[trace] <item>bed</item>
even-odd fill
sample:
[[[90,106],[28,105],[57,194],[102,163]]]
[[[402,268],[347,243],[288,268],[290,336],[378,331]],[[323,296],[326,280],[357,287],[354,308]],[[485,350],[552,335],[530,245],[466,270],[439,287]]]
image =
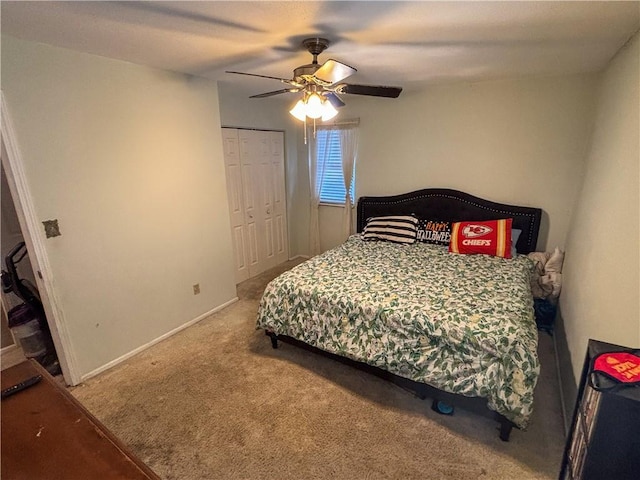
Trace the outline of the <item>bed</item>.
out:
[[[311,348],[381,376],[412,390],[422,398],[432,398],[435,406],[440,401],[496,418],[500,425],[500,439],[507,441],[513,427],[526,429],[532,412],[534,388],[538,379],[537,336],[529,279],[534,265],[524,254],[535,251],[541,218],[541,209],[495,203],[452,189],[425,189],[405,194],[382,197],[361,197],[358,202],[357,234],[352,236],[343,244],[297,266],[273,280],[266,288],[259,306],[257,327],[265,330],[275,349],[280,340]],[[410,244],[364,240],[368,220],[391,215],[454,222],[511,219],[510,228],[519,230],[513,258],[450,253],[448,247],[418,241]]]

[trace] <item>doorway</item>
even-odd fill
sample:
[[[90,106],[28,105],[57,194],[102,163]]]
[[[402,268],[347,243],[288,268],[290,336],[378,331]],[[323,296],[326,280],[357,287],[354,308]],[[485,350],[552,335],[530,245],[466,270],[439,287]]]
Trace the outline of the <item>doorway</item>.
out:
[[[18,217],[8,184],[4,164],[0,169],[0,253],[2,261],[2,269],[6,270],[5,259],[10,250],[24,240]],[[2,369],[7,368],[25,359],[24,353],[13,337],[8,326],[8,312],[22,303],[20,299],[13,293],[5,293],[3,288],[0,299],[1,301],[0,338],[2,349]],[[35,286],[35,276],[30,259],[28,255],[16,265],[20,279],[25,279]],[[6,147],[2,141],[2,156],[6,155]]]
[[[12,208],[17,216],[20,234],[24,240],[31,266],[21,268],[21,274],[30,275],[38,291],[44,313],[41,317],[46,318],[46,323],[50,331],[65,383],[73,386],[81,381],[76,368],[70,341],[62,319],[62,313],[56,300],[50,275],[50,268],[47,253],[39,233],[42,226],[36,215],[12,123],[4,96],[0,91],[1,124],[1,154],[0,158],[6,180],[6,192],[11,200]]]
[[[3,165],[0,169],[0,253],[2,261],[2,269],[5,269],[4,260],[11,247],[24,240],[7,181],[5,169]],[[2,291],[0,299],[1,316],[0,321],[0,337],[2,364],[3,369],[8,368],[24,360],[24,353],[13,337],[8,326],[8,312],[20,303],[19,299],[13,294]],[[35,280],[30,261],[27,256],[17,267],[21,278],[31,279],[35,285]],[[2,155],[7,154],[3,141],[2,146]]]

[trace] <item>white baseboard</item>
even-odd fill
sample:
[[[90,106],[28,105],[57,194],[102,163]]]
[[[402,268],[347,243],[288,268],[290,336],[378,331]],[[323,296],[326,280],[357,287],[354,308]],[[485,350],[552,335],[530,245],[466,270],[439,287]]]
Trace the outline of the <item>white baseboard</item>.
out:
[[[295,260],[299,258],[305,259],[306,260],[310,258],[310,256],[306,255],[299,254],[301,255],[297,255],[291,258],[289,258],[289,261]]]
[[[565,393],[562,387],[562,377],[559,358],[558,357],[557,335],[554,332],[553,337],[553,342],[555,358],[556,373],[558,382],[562,415],[563,419],[563,424],[564,428],[565,436],[568,436],[571,423],[572,419],[568,418],[567,411],[567,401],[565,398]]]
[[[0,356],[3,356],[18,348],[16,344],[12,344],[10,345],[9,345],[0,349]]]
[[[16,344],[13,344],[0,349],[0,368],[3,369],[9,368],[20,363],[26,359],[23,352]]]
[[[103,372],[137,354],[162,341],[191,326],[230,305],[238,301],[238,297],[234,297],[234,298],[209,311],[204,313],[182,325],[164,334],[148,343],[141,346],[119,357],[96,369],[88,373],[81,376],[81,382],[86,380]]]

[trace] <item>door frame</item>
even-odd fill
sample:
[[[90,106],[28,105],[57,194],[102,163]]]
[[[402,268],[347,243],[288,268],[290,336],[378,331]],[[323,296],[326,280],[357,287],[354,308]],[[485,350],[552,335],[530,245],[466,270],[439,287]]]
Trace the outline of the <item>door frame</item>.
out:
[[[6,149],[7,155],[1,155],[1,159],[7,178],[11,195],[13,199],[20,226],[34,272],[37,285],[65,382],[69,385],[75,385],[80,383],[81,379],[75,358],[74,351],[64,317],[63,311],[54,289],[51,276],[51,268],[46,248],[44,244],[43,231],[37,217],[16,136],[9,112],[4,93],[0,91],[1,121],[1,139]]]

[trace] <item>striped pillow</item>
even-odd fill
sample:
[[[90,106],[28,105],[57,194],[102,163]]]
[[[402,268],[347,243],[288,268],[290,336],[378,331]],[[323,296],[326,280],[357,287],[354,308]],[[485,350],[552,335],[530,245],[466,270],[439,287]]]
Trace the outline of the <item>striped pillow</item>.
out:
[[[364,228],[362,236],[363,240],[380,240],[406,244],[410,244],[416,242],[418,219],[412,216],[384,216],[382,217],[372,217],[368,219]]]

